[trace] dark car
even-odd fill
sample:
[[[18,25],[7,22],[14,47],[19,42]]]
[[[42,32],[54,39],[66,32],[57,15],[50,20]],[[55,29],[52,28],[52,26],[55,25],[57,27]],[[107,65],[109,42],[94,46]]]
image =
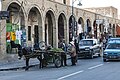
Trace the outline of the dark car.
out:
[[[107,45],[108,44],[112,42],[110,41],[113,41],[120,40],[120,38],[118,37],[113,37],[109,38],[104,44],[103,42],[103,49],[104,51]]]
[[[110,43],[108,43],[106,48],[103,53],[103,61],[105,62],[111,60],[120,60],[120,40],[116,39],[118,40],[112,40],[108,42]]]
[[[101,56],[100,53],[101,48],[99,43],[97,39],[83,39],[81,40],[80,40],[79,44],[79,48],[78,57],[85,57],[86,58],[87,57],[92,58],[96,55]]]

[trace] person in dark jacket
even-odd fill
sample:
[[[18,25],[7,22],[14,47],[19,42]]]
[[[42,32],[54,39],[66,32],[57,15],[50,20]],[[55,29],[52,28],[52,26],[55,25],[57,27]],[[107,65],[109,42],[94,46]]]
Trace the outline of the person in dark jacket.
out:
[[[59,48],[63,48],[61,49],[65,52],[61,54],[61,66],[64,66],[62,65],[67,66],[67,56],[66,52],[67,50],[67,46],[64,39],[63,40],[59,42],[58,47]]]

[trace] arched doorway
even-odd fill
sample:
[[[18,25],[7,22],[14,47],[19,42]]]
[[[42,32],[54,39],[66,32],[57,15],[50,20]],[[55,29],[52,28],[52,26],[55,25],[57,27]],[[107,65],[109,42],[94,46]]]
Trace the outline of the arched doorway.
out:
[[[62,12],[59,16],[58,21],[58,39],[61,40],[66,38],[65,33],[66,35],[65,31],[66,33],[65,29],[66,31],[66,26],[68,26],[64,23],[67,23],[66,20],[65,16]]]
[[[97,39],[97,28],[96,19],[93,23],[94,35],[93,37]]]
[[[41,15],[38,9],[39,8],[33,7],[32,7],[29,12],[28,17],[28,41],[32,42],[30,44],[32,43],[32,46],[39,43],[41,41],[42,35],[42,22]]]
[[[8,54],[10,52],[13,50],[10,48],[14,47],[9,43],[12,41],[16,44],[20,44],[20,45],[24,46],[24,43],[26,43],[26,34],[23,33],[26,33],[25,28],[25,18],[23,10],[23,7],[17,3],[15,2],[14,2],[12,3],[8,6],[7,11],[9,11],[9,19],[6,20],[6,48],[7,46],[6,50]]]
[[[75,27],[77,27],[75,17],[74,16],[70,16],[69,21],[69,42],[71,42],[76,34],[78,32],[75,32]]]
[[[84,22],[82,17],[81,16],[78,20],[78,29],[79,29],[78,33],[83,33],[84,31]]]
[[[110,37],[112,34],[112,25],[113,24],[109,23],[108,33],[108,37]]]
[[[7,23],[10,23],[19,25],[19,28],[21,25],[21,27],[25,25],[25,19],[23,11],[21,6],[18,4],[14,2],[10,4],[7,10],[8,12],[9,10],[10,17],[7,21]]]
[[[83,39],[84,35],[84,22],[82,17],[81,16],[78,20],[77,32],[77,36],[78,35],[80,40]]]
[[[55,30],[55,17],[52,11],[50,10],[46,13],[45,24],[45,42],[48,44],[52,45],[54,48],[55,45],[55,43],[54,45],[56,37]],[[54,34],[53,35],[53,33],[54,33]]]
[[[92,37],[92,30],[91,23],[89,19],[86,20],[86,25],[85,30],[87,35],[85,36],[88,37]]]
[[[113,34],[112,32],[113,37],[115,37],[115,33],[116,35],[115,31],[116,33],[115,24],[113,24]]]

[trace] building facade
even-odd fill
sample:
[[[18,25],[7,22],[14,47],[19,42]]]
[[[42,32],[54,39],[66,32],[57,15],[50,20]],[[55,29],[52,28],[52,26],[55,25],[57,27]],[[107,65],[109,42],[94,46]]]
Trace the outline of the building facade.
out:
[[[88,37],[97,38],[99,39],[104,32],[108,32],[104,29],[108,29],[112,30],[110,32],[114,37],[115,35],[115,29],[116,25],[120,23],[120,20],[119,20],[116,18],[109,17],[105,16],[85,10],[77,8],[74,8],[73,15],[72,14],[72,7],[66,4],[69,4],[69,0],[64,3],[63,4],[64,0],[60,0],[63,2],[59,2],[59,0],[5,0],[3,1],[2,2],[2,10],[5,11],[9,11],[10,14],[9,19],[5,20],[1,20],[1,33],[0,38],[1,36],[0,43],[1,43],[0,48],[1,52],[0,54],[6,55],[9,49],[11,40],[22,45],[23,46],[29,46],[33,47],[34,45],[35,44],[41,41],[45,41],[46,43],[51,45],[54,47],[58,47],[58,44],[59,40],[63,39],[63,37],[68,44],[72,39],[73,37],[73,29],[77,37],[80,33],[83,33],[87,35]],[[72,23],[71,25],[73,17],[75,22],[74,27],[73,27]],[[10,35],[10,36],[8,35],[9,33]],[[110,24],[112,25],[108,25],[109,24]],[[15,33],[15,37],[14,35]]]
[[[99,14],[110,17],[117,19],[118,19],[118,9],[114,7],[110,6],[108,7],[100,7],[90,8],[86,8],[84,9],[98,14]]]

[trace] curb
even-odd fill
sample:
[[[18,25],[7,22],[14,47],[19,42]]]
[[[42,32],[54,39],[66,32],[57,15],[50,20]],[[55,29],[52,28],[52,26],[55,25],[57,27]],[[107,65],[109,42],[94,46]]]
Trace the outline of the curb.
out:
[[[26,67],[27,66],[23,66],[19,67],[16,67],[3,69],[0,69],[0,71],[10,71],[15,70],[16,71],[20,69],[25,69]],[[29,69],[30,67],[34,67],[40,64],[34,64],[32,65],[33,64],[29,65]],[[67,60],[71,59],[71,57],[68,57]]]
[[[4,69],[0,69],[0,71],[6,71],[15,70],[16,71],[20,69],[25,69],[27,67],[25,66],[21,67],[11,68]],[[35,65],[30,65],[29,68],[32,67],[34,67],[38,65],[39,64],[33,64]]]

